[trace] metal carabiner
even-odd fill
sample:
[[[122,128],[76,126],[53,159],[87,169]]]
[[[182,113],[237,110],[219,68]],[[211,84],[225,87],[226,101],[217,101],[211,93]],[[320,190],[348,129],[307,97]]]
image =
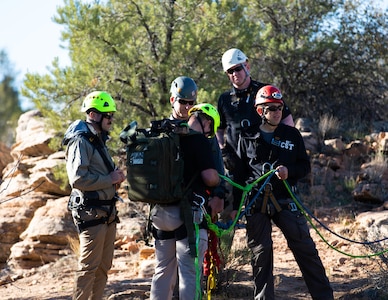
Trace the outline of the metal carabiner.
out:
[[[194,192],[194,195],[202,200],[200,201],[202,202],[198,203],[195,201],[193,201],[194,204],[200,207],[201,210],[203,214],[206,214],[207,212],[204,206],[205,200],[206,199],[202,196]]]
[[[199,203],[195,201],[193,201],[194,204],[198,206],[200,206],[204,204],[205,202],[205,198],[202,196],[194,192],[192,193],[197,197],[201,199],[201,203]]]
[[[273,170],[276,163],[276,161],[272,163],[272,164],[268,162],[265,162],[262,166],[262,172],[265,173],[269,171]],[[267,169],[268,167],[268,171]]]

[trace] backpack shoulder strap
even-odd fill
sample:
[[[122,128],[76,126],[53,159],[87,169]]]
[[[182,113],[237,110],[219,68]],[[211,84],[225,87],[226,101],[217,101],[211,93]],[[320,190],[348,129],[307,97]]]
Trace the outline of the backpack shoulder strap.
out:
[[[103,146],[102,144],[97,137],[90,132],[83,132],[78,135],[83,137],[91,143],[99,153],[105,164],[109,172],[110,172],[114,171],[114,167],[109,160],[103,150]]]

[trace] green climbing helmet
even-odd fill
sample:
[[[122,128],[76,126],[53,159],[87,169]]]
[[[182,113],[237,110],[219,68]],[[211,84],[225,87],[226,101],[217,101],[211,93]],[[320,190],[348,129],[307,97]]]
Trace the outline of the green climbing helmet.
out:
[[[212,131],[210,135],[210,137],[214,137],[216,133],[217,129],[220,125],[220,116],[217,110],[213,105],[206,103],[203,103],[193,106],[188,112],[189,117],[191,115],[195,112],[200,112],[205,114],[211,118],[213,122],[213,126]]]
[[[81,109],[82,112],[86,112],[90,109],[94,109],[102,113],[109,112],[116,112],[116,105],[111,95],[106,92],[102,91],[95,91],[90,93],[85,97]]]

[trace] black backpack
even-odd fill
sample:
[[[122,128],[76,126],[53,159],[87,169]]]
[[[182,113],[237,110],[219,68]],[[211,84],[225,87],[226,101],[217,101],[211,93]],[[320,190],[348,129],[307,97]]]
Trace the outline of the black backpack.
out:
[[[180,147],[180,135],[199,134],[189,129],[187,122],[167,119],[162,120],[151,122],[151,128],[145,129],[137,129],[134,122],[122,131],[120,135],[121,140],[126,144],[128,193],[128,196],[131,201],[148,203],[153,204],[168,204],[177,203],[185,197],[191,184],[194,180],[196,176],[195,175],[186,186],[183,179],[184,162]]]

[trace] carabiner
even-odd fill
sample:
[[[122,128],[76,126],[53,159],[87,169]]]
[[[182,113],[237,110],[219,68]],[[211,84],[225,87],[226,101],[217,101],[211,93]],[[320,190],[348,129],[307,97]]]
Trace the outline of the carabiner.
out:
[[[195,201],[193,201],[194,204],[198,206],[200,206],[204,204],[205,202],[205,198],[202,196],[194,192],[192,193],[197,197],[201,199],[201,202],[199,203]]]
[[[205,214],[207,213],[205,206],[204,208],[205,199],[204,197],[198,194],[197,195],[194,191],[194,195],[197,197],[201,199],[201,203],[197,203],[196,201],[193,201],[194,204],[200,207],[201,211]]]
[[[262,172],[265,173],[269,171],[273,170],[276,163],[276,161],[272,163],[272,164],[268,162],[265,162],[262,166]]]

